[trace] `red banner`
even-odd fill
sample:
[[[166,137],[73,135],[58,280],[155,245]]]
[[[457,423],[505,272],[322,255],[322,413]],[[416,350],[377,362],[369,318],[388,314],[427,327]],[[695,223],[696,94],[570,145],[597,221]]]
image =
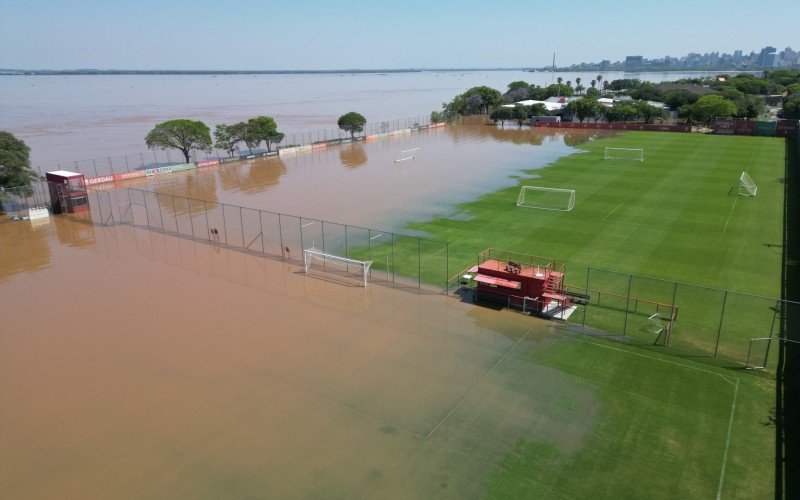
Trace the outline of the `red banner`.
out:
[[[736,119],[738,120],[734,120],[734,135],[754,135],[755,129],[755,121],[740,119]]]
[[[218,165],[221,161],[217,159],[218,160],[210,160],[198,162],[196,163],[196,167],[199,168],[206,167],[214,165]]]
[[[675,132],[691,132],[691,127],[686,125],[639,124],[635,123],[630,124],[626,123],[600,123],[588,122],[584,123],[576,122],[536,122],[535,128],[553,128],[576,129],[625,130],[652,131]]]
[[[734,124],[734,120],[728,119],[720,119],[718,118],[715,123],[715,127],[714,130],[716,134],[723,135],[733,135],[735,127]]]
[[[776,125],[775,136],[778,137],[789,137],[793,138],[797,137],[798,124],[798,120],[778,120]]]
[[[133,171],[116,174],[115,173],[113,177],[114,181],[121,181],[146,176],[145,172],[140,170]]]
[[[114,175],[106,175],[102,176],[88,178],[85,179],[85,185],[91,186],[93,185],[105,183],[114,181]]]

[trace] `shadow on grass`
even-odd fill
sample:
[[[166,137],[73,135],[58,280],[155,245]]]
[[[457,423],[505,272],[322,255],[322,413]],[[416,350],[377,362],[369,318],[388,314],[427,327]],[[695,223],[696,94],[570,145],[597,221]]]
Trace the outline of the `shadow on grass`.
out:
[[[800,477],[797,473],[797,455],[800,442],[800,392],[797,388],[800,384],[800,343],[783,341],[778,343],[778,355],[777,386],[775,418],[776,428],[776,458],[775,495],[777,499],[790,498],[800,498]],[[784,231],[782,278],[782,298],[794,301],[800,300],[800,158],[798,154],[800,139],[786,139]],[[788,307],[784,314],[781,335],[784,340],[800,341],[800,312],[798,308]]]

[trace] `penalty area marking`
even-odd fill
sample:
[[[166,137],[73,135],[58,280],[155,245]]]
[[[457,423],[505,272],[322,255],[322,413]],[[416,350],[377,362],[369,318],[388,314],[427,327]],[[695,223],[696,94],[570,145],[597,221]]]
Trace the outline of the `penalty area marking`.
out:
[[[622,202],[604,217],[603,218],[602,220],[604,221],[610,216],[625,203],[623,202]]]

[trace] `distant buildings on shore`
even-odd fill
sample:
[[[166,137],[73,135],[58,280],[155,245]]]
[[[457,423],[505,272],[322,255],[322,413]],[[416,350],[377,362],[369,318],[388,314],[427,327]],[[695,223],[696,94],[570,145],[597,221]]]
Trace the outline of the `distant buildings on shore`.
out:
[[[759,52],[752,51],[748,54],[744,54],[742,50],[735,50],[733,54],[714,52],[702,54],[696,53],[690,53],[681,57],[672,57],[668,55],[661,58],[648,59],[640,55],[629,55],[622,61],[611,62],[609,59],[598,62],[575,64],[566,68],[556,68],[560,70],[583,71],[637,71],[682,70],[752,70],[780,68],[785,69],[792,69],[800,67],[800,51],[795,51],[789,46],[779,52],[775,47],[767,46]]]

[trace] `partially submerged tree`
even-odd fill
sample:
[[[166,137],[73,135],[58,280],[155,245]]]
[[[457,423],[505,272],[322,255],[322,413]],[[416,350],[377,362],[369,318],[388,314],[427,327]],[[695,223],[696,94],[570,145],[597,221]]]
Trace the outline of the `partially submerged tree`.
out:
[[[337,123],[339,128],[350,133],[352,139],[356,132],[362,132],[366,124],[366,118],[357,112],[349,112],[341,116],[340,116]]]
[[[277,125],[274,119],[268,116],[261,116],[251,119],[247,123],[248,137],[256,141],[255,146],[256,148],[262,141],[266,143],[267,150],[271,152],[271,144],[276,144],[281,142],[285,135],[277,131]]]
[[[157,124],[146,136],[145,141],[149,149],[154,149],[158,148],[164,150],[171,148],[179,149],[184,156],[185,162],[189,164],[192,152],[196,150],[211,151],[212,147],[212,141],[209,127],[202,122],[185,119],[177,119]]]
[[[31,169],[29,155],[30,149],[24,142],[8,132],[0,131],[0,187],[10,187],[25,186],[38,178],[38,175]]]
[[[500,107],[491,112],[490,117],[496,124],[499,120],[501,122],[501,126],[504,126],[505,121],[509,120],[513,118],[513,112],[512,108]]]
[[[230,157],[233,157],[238,149],[238,144],[242,139],[242,131],[240,125],[242,124],[232,125],[220,124],[215,127],[214,135],[216,148],[226,151]]]

